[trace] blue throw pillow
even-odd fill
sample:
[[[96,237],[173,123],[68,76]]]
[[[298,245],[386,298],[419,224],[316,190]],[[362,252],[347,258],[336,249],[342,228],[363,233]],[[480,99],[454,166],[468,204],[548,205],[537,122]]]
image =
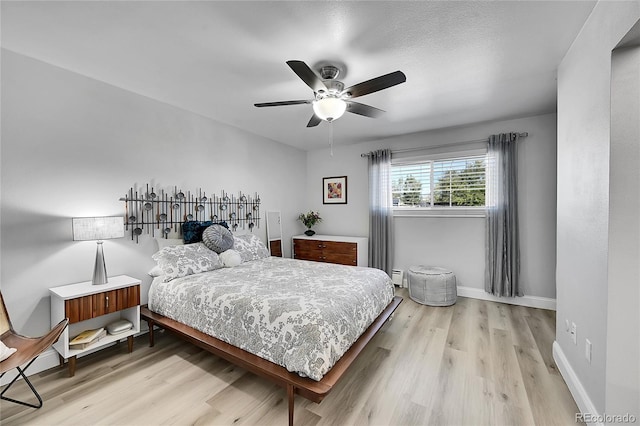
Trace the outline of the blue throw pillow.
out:
[[[202,236],[205,229],[213,224],[214,222],[210,221],[206,221],[202,222],[198,221],[187,221],[182,224],[182,230],[184,242],[186,244],[190,244],[200,242],[202,241]],[[228,225],[225,221],[215,222],[215,223],[221,225],[228,229],[229,229]]]

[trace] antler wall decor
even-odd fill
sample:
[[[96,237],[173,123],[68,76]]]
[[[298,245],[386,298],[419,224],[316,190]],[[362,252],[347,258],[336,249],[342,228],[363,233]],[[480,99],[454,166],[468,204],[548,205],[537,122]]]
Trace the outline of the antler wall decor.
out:
[[[256,192],[254,196],[245,195],[241,191],[237,197],[221,190],[221,196],[213,195],[207,196],[200,188],[197,192],[183,191],[175,186],[173,191],[169,192],[161,189],[158,194],[147,183],[145,192],[136,190],[132,187],[121,201],[125,202],[125,229],[131,232],[131,238],[138,242],[138,237],[145,233],[155,237],[155,233],[167,239],[171,231],[182,233],[182,223],[189,221],[214,222],[226,222],[231,230],[259,228],[260,216],[260,197]]]

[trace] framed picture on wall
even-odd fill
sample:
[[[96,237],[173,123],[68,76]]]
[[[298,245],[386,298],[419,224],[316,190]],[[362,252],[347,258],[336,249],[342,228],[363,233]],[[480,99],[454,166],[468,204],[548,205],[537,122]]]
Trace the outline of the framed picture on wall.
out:
[[[347,176],[341,176],[337,177],[327,177],[323,178],[323,204],[347,204]]]

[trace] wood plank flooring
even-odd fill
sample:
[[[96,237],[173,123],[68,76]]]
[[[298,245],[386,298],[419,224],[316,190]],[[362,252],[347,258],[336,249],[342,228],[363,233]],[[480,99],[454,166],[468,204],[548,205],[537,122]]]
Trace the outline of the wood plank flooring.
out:
[[[452,307],[428,307],[411,301],[405,289],[397,291],[405,299],[391,321],[385,325],[326,399],[318,405],[296,396],[295,425],[575,425],[576,406],[552,359],[551,348],[555,332],[555,312],[460,297]],[[0,401],[0,421],[4,426],[20,425],[287,425],[286,392],[276,386],[166,333],[157,333],[155,348],[148,348],[147,335],[137,338],[133,353],[129,354],[124,343],[79,359],[75,377],[69,379],[66,368],[55,368],[30,377],[44,400],[44,407],[38,410]],[[19,398],[32,398],[25,384],[21,383],[7,395]]]

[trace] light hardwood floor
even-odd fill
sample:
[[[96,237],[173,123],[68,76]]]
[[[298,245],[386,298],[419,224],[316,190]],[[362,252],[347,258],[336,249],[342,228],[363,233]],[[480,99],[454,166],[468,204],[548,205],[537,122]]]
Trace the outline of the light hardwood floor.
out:
[[[412,302],[404,288],[397,291],[405,299],[390,322],[385,325],[326,399],[318,405],[296,396],[295,425],[573,425],[578,410],[552,359],[552,345],[555,333],[555,312],[463,298],[451,307],[429,307]],[[0,417],[2,425],[196,425],[287,425],[287,405],[284,390],[166,333],[157,333],[156,346],[149,349],[146,336],[137,337],[133,354],[128,354],[125,343],[79,359],[75,377],[69,378],[65,368],[54,368],[31,377],[44,400],[44,407],[37,411],[1,400]],[[22,382],[11,394],[16,397],[30,397]]]

